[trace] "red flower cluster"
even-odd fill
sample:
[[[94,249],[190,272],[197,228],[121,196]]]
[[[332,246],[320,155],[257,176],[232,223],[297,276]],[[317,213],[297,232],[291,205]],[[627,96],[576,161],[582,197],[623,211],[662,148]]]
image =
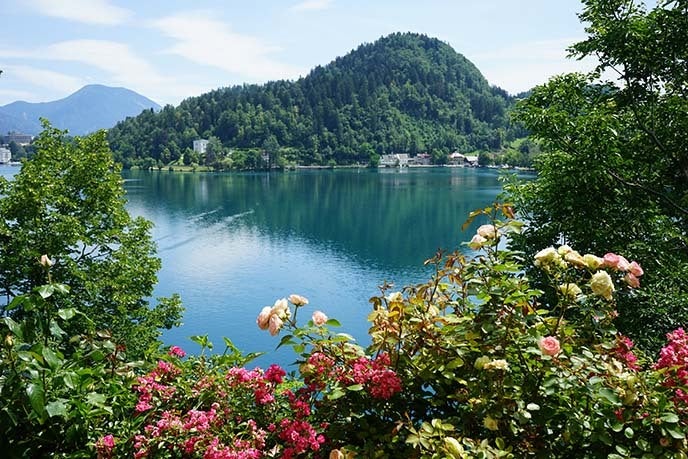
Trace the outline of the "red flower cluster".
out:
[[[325,442],[325,438],[317,433],[313,427],[307,421],[283,419],[280,423],[281,432],[279,434],[279,438],[285,442],[286,446],[282,454],[282,459],[290,459],[295,457],[310,450],[314,452],[320,450],[320,445]]]
[[[271,365],[265,372],[261,369],[230,368],[225,374],[210,372],[199,378],[195,372],[186,374],[187,365],[179,367],[161,360],[154,370],[139,379],[135,389],[139,394],[136,413],[145,412],[147,422],[140,433],[134,437],[134,458],[155,457],[163,451],[185,457],[202,457],[206,459],[251,459],[277,455],[288,458],[319,450],[325,439],[308,421],[311,411],[310,396],[313,392],[305,391],[297,396],[292,391],[278,388],[287,374],[279,365]]]
[[[333,359],[320,352],[315,352],[309,358],[306,366],[302,367],[305,382],[314,389],[320,390],[324,388],[328,381],[335,380],[347,386],[361,384],[372,397],[386,400],[402,390],[400,377],[390,367],[390,359],[388,354],[380,354],[374,360],[363,356],[350,360],[344,364],[336,365]]]
[[[639,370],[639,366],[637,363],[637,356],[633,353],[632,349],[634,345],[633,341],[629,338],[623,335],[619,334],[616,339],[616,345],[613,349],[616,358],[625,363],[628,368],[632,370]]]
[[[164,401],[169,400],[177,389],[165,383],[172,380],[180,373],[179,369],[169,362],[159,361],[157,367],[146,375],[137,379],[138,384],[134,386],[134,390],[140,394],[135,410],[138,414],[153,408],[152,404],[154,397]]]
[[[676,401],[681,401],[688,406],[688,392],[685,391],[688,386],[688,336],[682,328],[681,328],[667,334],[668,344],[661,349],[660,353],[660,357],[654,367],[656,369],[668,368],[664,384],[668,387],[676,387],[675,393]]]

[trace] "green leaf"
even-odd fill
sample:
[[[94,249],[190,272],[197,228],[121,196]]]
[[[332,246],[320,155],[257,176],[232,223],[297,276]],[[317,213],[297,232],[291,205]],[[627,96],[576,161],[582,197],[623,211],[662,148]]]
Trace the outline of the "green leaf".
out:
[[[42,386],[36,383],[29,383],[26,388],[26,392],[29,399],[31,405],[35,413],[38,414],[39,418],[43,419],[45,415],[45,408],[44,391]]]
[[[294,344],[296,343],[292,340],[293,336],[294,335],[286,335],[282,337],[278,345],[277,344],[277,348],[279,348],[284,345]]]
[[[53,401],[49,403],[45,407],[49,417],[60,416],[66,418],[67,416],[67,407],[63,401],[57,400],[59,401]]]
[[[44,347],[42,351],[42,354],[45,360],[51,369],[55,370],[57,368],[62,364],[63,360],[53,351],[50,348]]]
[[[345,388],[350,391],[359,391],[363,390],[363,385],[359,384],[356,384],[348,386]]]
[[[632,428],[631,427],[627,427],[624,431],[624,433],[625,437],[629,439],[633,438],[634,434],[634,432]]]
[[[106,397],[102,394],[92,392],[88,394],[86,398],[86,402],[94,406],[101,407],[105,404],[106,400]]]
[[[20,340],[23,340],[23,330],[21,326],[11,318],[9,317],[4,317],[3,319],[2,317],[2,322],[6,324],[11,332],[17,336]]]
[[[78,376],[73,372],[67,372],[62,375],[62,378],[66,387],[71,390],[75,389],[78,383]]]
[[[619,398],[616,393],[612,390],[608,388],[601,388],[598,392],[598,394],[613,404],[617,405],[621,403],[620,402]]]
[[[332,392],[327,395],[327,398],[330,400],[335,400],[340,398],[344,396],[345,394],[345,392],[340,389],[334,389]]]
[[[69,286],[59,283],[55,283],[53,284],[54,290],[62,294],[68,294],[69,292]]]
[[[679,431],[677,427],[671,426],[673,427],[665,427],[665,429],[673,439],[681,439],[685,438],[685,434],[680,430]]]
[[[679,417],[674,413],[665,413],[659,418],[664,422],[673,424],[679,422]]]
[[[51,336],[58,338],[63,336],[66,334],[64,331],[54,319],[50,321],[49,329],[51,334]]]
[[[528,403],[526,407],[527,410],[531,411],[535,411],[540,410],[540,406],[538,404],[534,403]]]
[[[39,287],[36,290],[40,296],[44,299],[48,298],[53,294],[55,289],[54,289],[53,285],[43,285]]]
[[[448,369],[453,369],[458,368],[464,365],[464,361],[462,358],[458,357],[448,363],[447,366]]]
[[[64,320],[68,320],[74,317],[76,313],[76,309],[74,308],[62,308],[64,309],[59,309],[57,313],[59,317],[63,319]]]
[[[341,327],[341,323],[336,319],[331,318],[326,321],[326,325],[333,327]]]

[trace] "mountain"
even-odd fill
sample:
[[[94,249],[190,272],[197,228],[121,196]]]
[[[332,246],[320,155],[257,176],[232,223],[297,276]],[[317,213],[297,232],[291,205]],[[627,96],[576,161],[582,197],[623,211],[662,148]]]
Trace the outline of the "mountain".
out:
[[[48,119],[52,125],[61,129],[68,129],[70,134],[77,135],[82,135],[104,128],[110,128],[127,117],[137,115],[147,109],[159,110],[160,106],[151,100],[131,90],[100,85],[87,85],[76,92],[65,98],[55,101],[39,103],[31,103],[19,101],[0,107],[0,133],[15,131],[34,135],[39,133],[42,129],[39,119],[41,117]]]
[[[471,152],[480,149],[498,149],[507,140],[523,133],[509,124],[507,112],[515,100],[506,91],[490,85],[471,62],[440,40],[415,33],[395,33],[358,48],[326,65],[316,67],[306,76],[294,81],[275,81],[262,85],[247,85],[224,88],[184,100],[178,107],[165,106],[159,113],[147,111],[119,123],[109,131],[109,139],[117,160],[125,164],[162,165],[178,160],[234,168],[260,167],[260,150],[270,153],[272,162],[294,161],[302,164],[365,163],[387,153],[430,153],[438,163],[451,151]],[[191,150],[192,142],[199,138],[210,139],[208,152],[201,156]]]

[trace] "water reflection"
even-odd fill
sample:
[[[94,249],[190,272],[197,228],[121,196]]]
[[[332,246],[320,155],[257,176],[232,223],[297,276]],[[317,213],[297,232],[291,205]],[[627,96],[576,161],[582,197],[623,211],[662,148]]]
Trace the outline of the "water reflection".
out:
[[[383,281],[391,281],[400,286],[425,280],[429,272],[421,263],[440,247],[452,249],[471,236],[460,234],[460,227],[469,212],[493,201],[500,188],[494,171],[466,169],[432,169],[403,171],[338,170],[334,171],[301,171],[281,173],[214,174],[154,172],[126,172],[125,177],[130,211],[155,222],[154,236],[163,262],[156,294],[164,296],[179,291],[187,309],[182,327],[165,334],[165,341],[194,349],[186,337],[207,332],[215,343],[222,343],[221,336],[228,336],[244,351],[267,351],[272,350],[278,341],[255,327],[255,318],[261,307],[291,293],[299,293],[308,297],[313,305],[303,312],[308,316],[317,308],[340,320],[345,330],[362,340],[366,340],[368,301]],[[287,364],[292,354],[284,351],[275,357],[278,362]]]

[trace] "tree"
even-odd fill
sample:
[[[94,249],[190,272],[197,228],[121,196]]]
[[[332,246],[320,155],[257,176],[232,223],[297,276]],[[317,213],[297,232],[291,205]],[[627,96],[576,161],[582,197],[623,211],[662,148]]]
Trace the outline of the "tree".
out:
[[[561,240],[589,252],[604,250],[629,254],[645,267],[644,288],[619,304],[618,328],[649,348],[656,349],[665,333],[687,323],[688,311],[688,149],[684,138],[688,125],[688,71],[685,64],[688,53],[688,2],[665,0],[649,11],[639,2],[623,0],[585,0],[581,20],[587,23],[588,38],[570,48],[571,55],[580,58],[596,56],[600,63],[589,75],[573,74],[557,77],[537,88],[517,107],[516,116],[542,143],[546,151],[537,162],[538,176],[536,180],[510,188],[512,196],[530,224],[516,244],[529,253]],[[619,79],[604,82],[600,76],[610,71]]]
[[[138,355],[157,342],[161,328],[170,328],[179,322],[181,307],[177,297],[162,300],[157,306],[151,307],[147,300],[152,294],[160,261],[155,255],[155,246],[150,235],[151,223],[142,218],[132,218],[126,210],[121,176],[108,147],[104,131],[67,141],[64,133],[44,122],[44,130],[36,141],[36,153],[22,168],[12,181],[0,180],[0,288],[6,305],[16,296],[28,293],[45,282],[45,271],[38,261],[42,255],[48,255],[52,261],[52,280],[69,286],[72,292],[70,305],[88,314],[97,329],[108,329],[127,346],[132,354]],[[90,327],[89,323],[76,321],[74,327]],[[14,314],[3,307],[4,316]]]

